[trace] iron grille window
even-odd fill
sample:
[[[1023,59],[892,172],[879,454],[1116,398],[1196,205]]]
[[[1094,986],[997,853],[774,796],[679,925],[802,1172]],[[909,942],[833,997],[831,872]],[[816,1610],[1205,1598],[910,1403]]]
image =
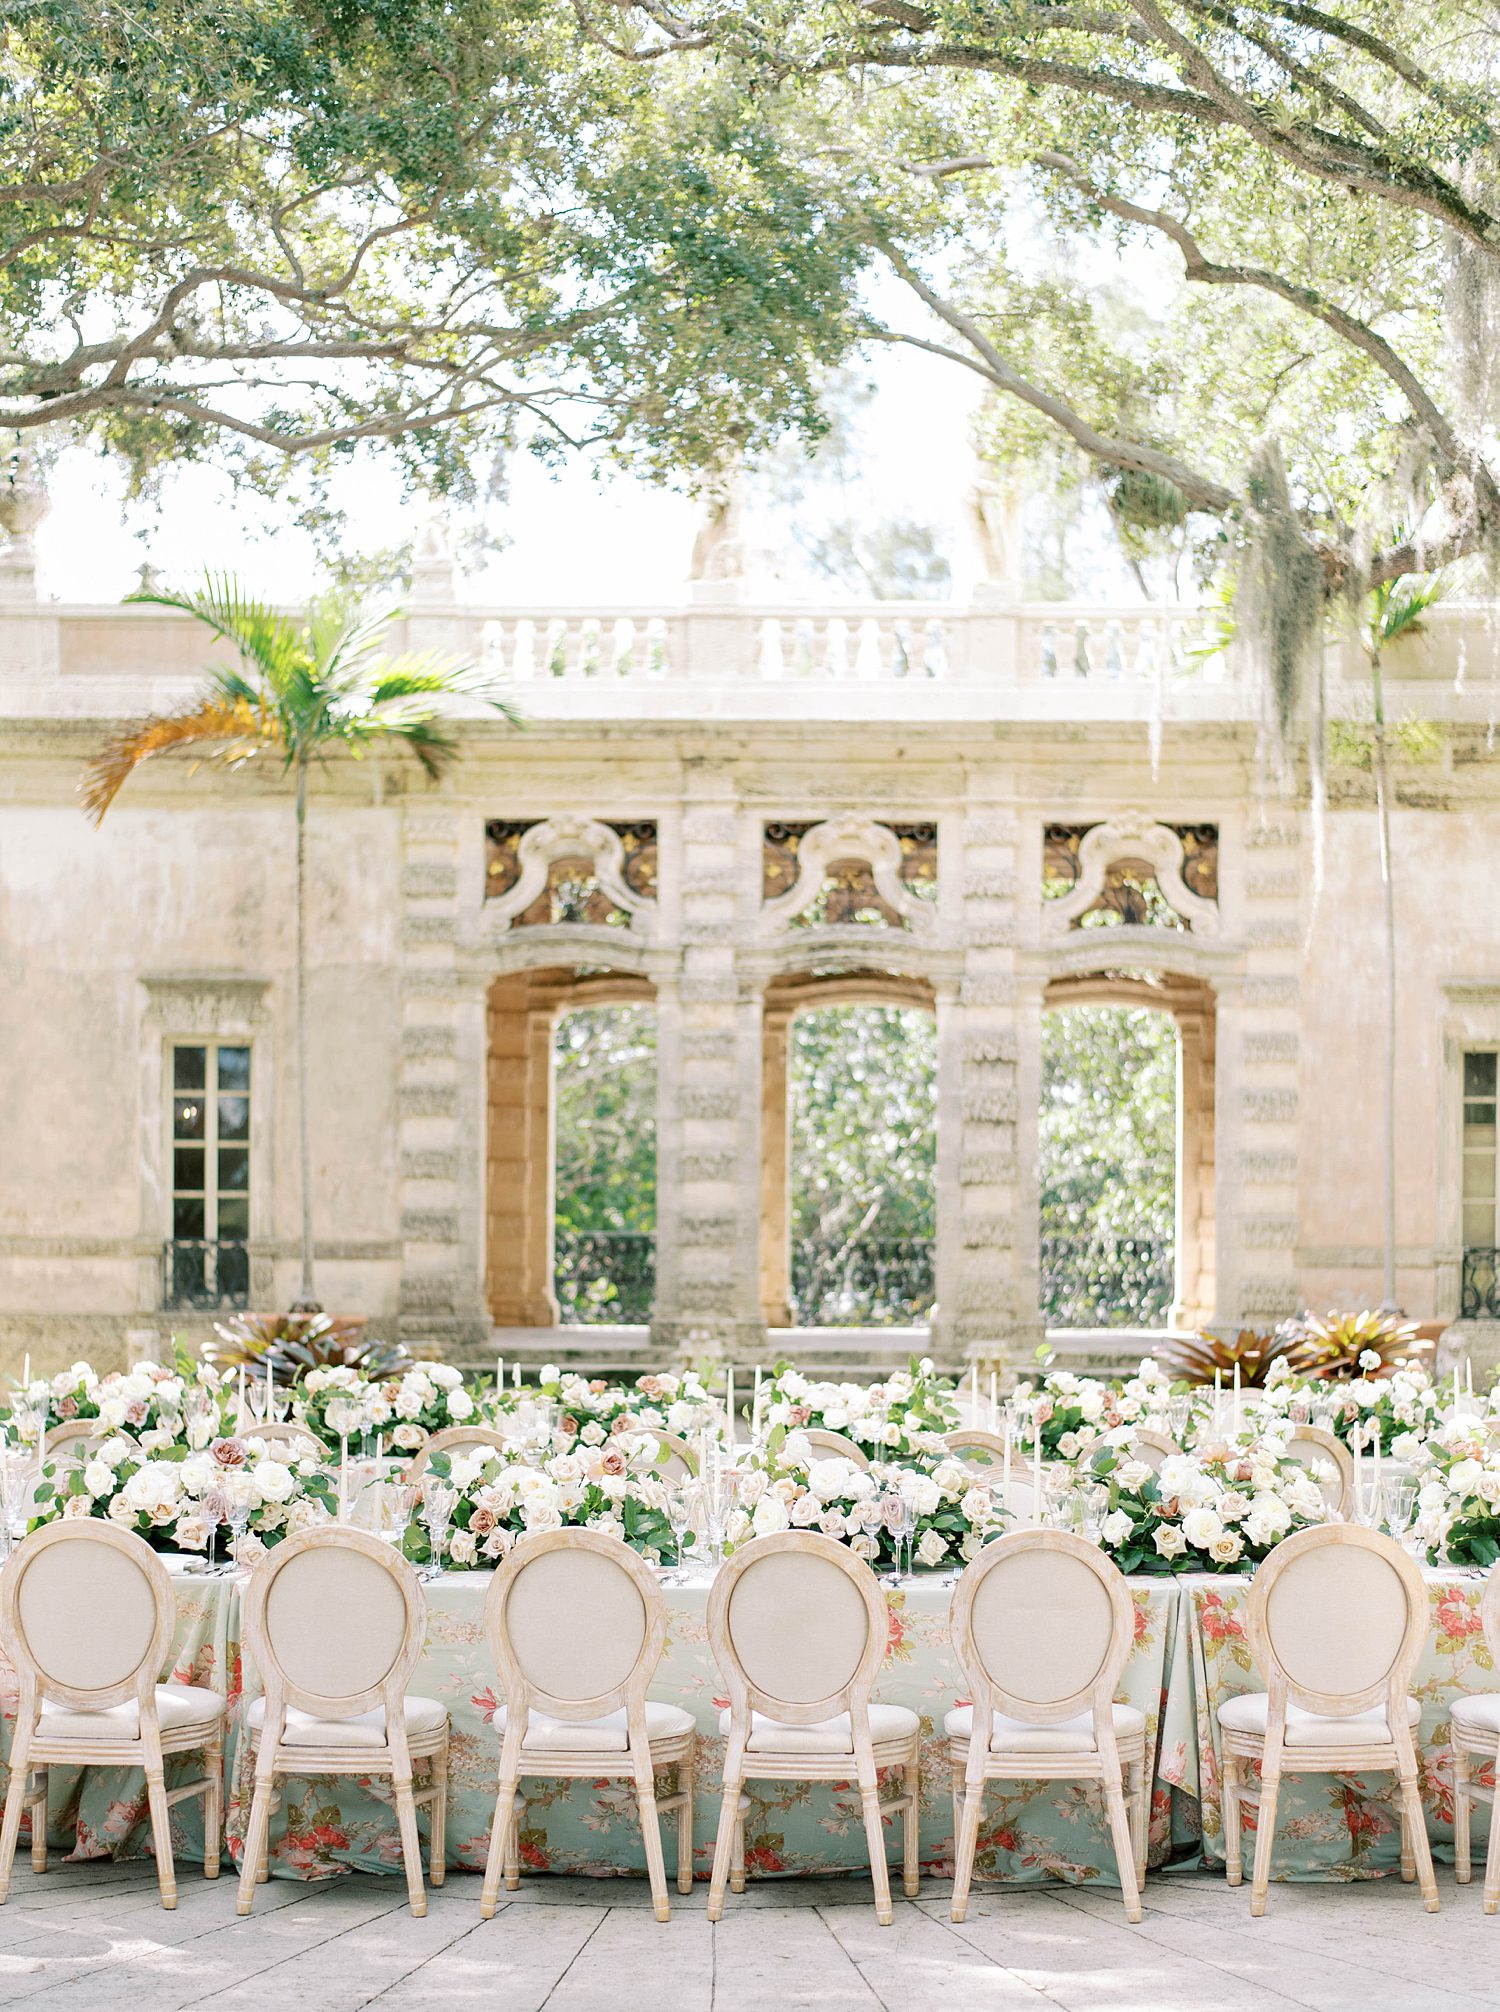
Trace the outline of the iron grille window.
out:
[[[1493,1050],[1467,1051],[1463,1058],[1462,1221],[1464,1251],[1461,1287],[1461,1315],[1465,1318],[1500,1318],[1500,1201],[1497,1196],[1497,1094],[1500,1090],[1500,1056]]]
[[[174,1045],[171,1055],[171,1236],[165,1251],[164,1299],[167,1307],[245,1306],[249,1296],[251,1050],[246,1044],[197,1043]]]

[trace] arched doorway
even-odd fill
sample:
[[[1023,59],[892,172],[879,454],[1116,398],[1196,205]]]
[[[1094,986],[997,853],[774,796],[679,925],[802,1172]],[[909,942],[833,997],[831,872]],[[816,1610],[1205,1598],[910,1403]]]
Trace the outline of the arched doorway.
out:
[[[761,1246],[762,1312],[770,1327],[924,1326],[932,1306],[935,1232],[936,1085],[935,995],[929,981],[902,975],[845,973],[781,976],[767,986],[763,1011]]]
[[[491,1317],[498,1327],[545,1327],[557,1325],[562,1314],[555,1285],[556,1130],[555,1043],[559,1019],[575,1012],[599,1013],[612,1008],[651,1009],[656,990],[649,978],[623,971],[548,966],[504,974],[491,982],[487,999],[488,1045],[486,1162],[486,1296]],[[577,1287],[581,1281],[587,1306],[589,1278],[579,1278],[576,1261],[568,1282],[569,1312],[578,1312]],[[580,1253],[584,1273],[599,1274],[604,1245],[597,1239],[594,1248]]]
[[[1215,998],[1211,985],[1199,978],[1167,973],[1109,971],[1052,979],[1044,994],[1041,1148],[1041,1305],[1045,1325],[1055,1329],[1198,1327],[1212,1318],[1215,1296]]]

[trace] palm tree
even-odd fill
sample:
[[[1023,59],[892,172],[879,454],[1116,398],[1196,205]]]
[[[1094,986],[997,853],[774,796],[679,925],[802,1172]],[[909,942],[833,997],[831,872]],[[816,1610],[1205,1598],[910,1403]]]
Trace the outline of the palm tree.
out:
[[[226,771],[267,760],[291,778],[295,811],[296,1083],[301,1197],[301,1280],[296,1309],[315,1310],[306,998],[306,826],[311,769],[339,757],[391,752],[412,756],[430,782],[438,779],[459,756],[458,740],[439,723],[445,709],[462,697],[479,697],[514,726],[518,716],[489,680],[453,658],[421,651],[386,657],[379,644],[397,609],[363,611],[339,594],[315,602],[301,623],[250,597],[231,575],[208,575],[201,590],[191,593],[145,592],[130,598],[188,613],[238,651],[238,669],[207,668],[201,690],[182,708],[125,726],[88,765],[81,788],[85,812],[97,826],[129,777],[147,760],[182,748]]]
[[[1407,574],[1372,587],[1365,598],[1358,625],[1358,641],[1368,663],[1371,683],[1372,731],[1371,762],[1375,788],[1382,895],[1384,968],[1383,1146],[1383,1308],[1395,1310],[1396,1192],[1395,1106],[1397,1061],[1397,973],[1388,762],[1390,727],[1384,708],[1383,652],[1400,637],[1422,633],[1427,612],[1450,590],[1454,580],[1441,574]]]

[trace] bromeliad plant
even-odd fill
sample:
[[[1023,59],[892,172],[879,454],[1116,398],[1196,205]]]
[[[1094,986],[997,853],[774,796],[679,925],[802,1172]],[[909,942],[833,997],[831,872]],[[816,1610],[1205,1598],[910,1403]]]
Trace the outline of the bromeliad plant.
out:
[[[245,1314],[215,1325],[216,1340],[205,1345],[205,1358],[231,1374],[243,1367],[259,1379],[270,1369],[275,1382],[289,1384],[313,1368],[347,1367],[371,1381],[402,1374],[411,1362],[404,1345],[366,1336],[366,1317],[293,1312],[285,1314]]]

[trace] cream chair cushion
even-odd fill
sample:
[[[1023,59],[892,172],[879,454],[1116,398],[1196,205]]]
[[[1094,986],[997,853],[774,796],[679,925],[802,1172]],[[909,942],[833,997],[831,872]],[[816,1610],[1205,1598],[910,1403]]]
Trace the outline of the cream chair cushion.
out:
[[[384,1707],[380,1707],[343,1719],[324,1718],[289,1707],[281,1744],[331,1747],[384,1748],[386,1744],[386,1720]],[[440,1732],[447,1720],[446,1708],[440,1702],[417,1696],[406,1696],[403,1701],[407,1737]],[[246,1723],[253,1732],[261,1732],[265,1718],[265,1700],[263,1696],[250,1703]]]
[[[747,1751],[853,1753],[853,1735],[850,1717],[847,1713],[808,1725],[791,1725],[754,1712]],[[874,1744],[908,1739],[919,1731],[920,1722],[917,1714],[906,1707],[872,1702],[869,1707],[870,1732]],[[728,1736],[731,1714],[726,1710],[720,1716],[719,1733]]]
[[[1452,1701],[1450,1716],[1453,1724],[1466,1732],[1484,1734],[1493,1739],[1500,1735],[1500,1693],[1480,1693],[1457,1698]]]
[[[1387,1742],[1389,1735],[1384,1706],[1345,1716],[1333,1716],[1314,1713],[1288,1702],[1285,1743],[1287,1747],[1343,1745],[1354,1746]],[[1264,1737],[1267,1729],[1268,1694],[1251,1692],[1225,1701],[1218,1709],[1219,1724],[1227,1731]],[[1420,1724],[1421,1702],[1414,1697],[1406,1698],[1408,1725],[1414,1729]]]
[[[134,1699],[99,1710],[80,1710],[44,1699],[42,1703],[40,1733],[44,1739],[72,1739],[110,1741],[140,1738],[139,1707]],[[213,1691],[196,1687],[170,1684],[155,1687],[159,1723],[164,1733],[190,1728],[201,1729],[206,1736],[225,1716],[225,1699]]]
[[[1092,1713],[1084,1713],[1051,1723],[1037,1724],[1012,1718],[995,1710],[992,1714],[991,1748],[1042,1753],[1095,1752],[1095,1741]],[[1145,1728],[1144,1714],[1132,1706],[1116,1703],[1112,1707],[1113,1728],[1117,1742],[1142,1736]],[[947,1738],[967,1744],[973,1731],[973,1705],[963,1705],[947,1713],[943,1727]]]
[[[524,1743],[528,1752],[579,1753],[623,1753],[628,1747],[626,1712],[622,1709],[598,1718],[581,1721],[558,1720],[536,1711],[530,1712]],[[694,1733],[696,1723],[691,1714],[679,1706],[647,1700],[645,1707],[647,1741],[666,1741]],[[494,1723],[497,1734],[504,1735],[507,1711],[502,1706],[495,1715]]]

